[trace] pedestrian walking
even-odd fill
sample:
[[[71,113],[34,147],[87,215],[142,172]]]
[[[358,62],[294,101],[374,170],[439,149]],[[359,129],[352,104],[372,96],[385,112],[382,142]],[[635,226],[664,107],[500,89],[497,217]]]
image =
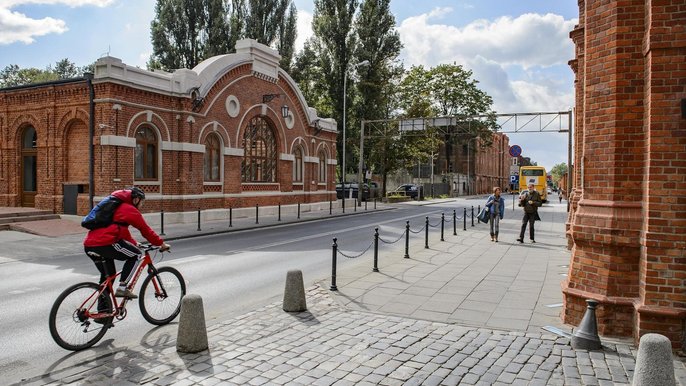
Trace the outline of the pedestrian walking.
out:
[[[499,221],[504,218],[504,214],[505,202],[503,197],[501,197],[501,189],[498,187],[494,187],[493,194],[488,197],[485,205],[488,209],[489,213],[489,222],[491,241],[494,242],[498,242],[499,226]]]
[[[540,218],[537,213],[538,207],[542,205],[540,193],[535,190],[534,184],[528,184],[528,190],[521,193],[519,206],[524,208],[524,215],[522,220],[522,224],[519,237],[517,240],[519,243],[523,243],[524,235],[528,223],[529,226],[529,233],[531,242],[535,244],[535,239],[534,222]]]

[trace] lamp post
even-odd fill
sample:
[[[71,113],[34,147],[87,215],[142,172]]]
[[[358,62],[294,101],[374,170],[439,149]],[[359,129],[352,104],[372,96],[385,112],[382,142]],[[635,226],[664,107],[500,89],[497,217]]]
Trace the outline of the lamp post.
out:
[[[343,195],[342,204],[342,208],[345,212],[345,178],[346,156],[346,110],[347,88],[347,78],[348,72],[346,67],[344,74],[343,102],[343,123],[342,158],[341,181]],[[365,61],[360,62],[353,66],[354,69],[363,66],[369,65],[371,63],[367,60],[363,60]],[[358,197],[361,193],[361,185],[358,181]],[[352,185],[350,189],[352,195]]]

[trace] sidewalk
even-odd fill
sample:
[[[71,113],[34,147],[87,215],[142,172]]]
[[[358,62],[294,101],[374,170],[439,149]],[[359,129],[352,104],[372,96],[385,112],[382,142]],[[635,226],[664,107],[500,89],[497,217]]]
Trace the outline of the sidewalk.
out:
[[[27,380],[26,384],[56,384],[247,385],[293,384],[298,385],[420,385],[521,385],[614,385],[631,383],[636,350],[629,341],[602,338],[604,350],[593,352],[572,350],[567,338],[547,332],[541,328],[549,325],[570,332],[569,326],[562,325],[558,317],[561,305],[560,283],[566,273],[570,254],[565,247],[564,226],[566,204],[551,203],[541,210],[542,221],[536,223],[536,244],[515,244],[521,217],[520,210],[507,209],[498,243],[491,242],[486,224],[472,225],[468,219],[466,232],[459,221],[455,236],[451,223],[445,224],[444,241],[440,241],[440,228],[430,228],[429,248],[424,248],[424,234],[413,224],[408,259],[404,258],[403,228],[380,227],[379,272],[373,272],[370,251],[359,258],[370,262],[368,268],[341,269],[337,274],[337,291],[330,291],[330,278],[307,290],[308,312],[286,314],[276,302],[239,317],[208,326],[209,350],[196,354],[180,354],[175,351],[176,323],[151,330],[138,346],[100,356],[75,367],[63,368],[53,364],[49,373]],[[199,231],[189,224],[164,226],[169,238],[188,237],[226,227],[226,221]],[[678,382],[686,385],[686,370],[681,360],[675,360]],[[366,246],[340,246],[342,252],[348,254]],[[244,218],[233,226],[248,226],[256,219]],[[329,215],[327,209],[311,213],[313,218]],[[276,221],[265,217],[259,225],[263,226]],[[466,203],[445,200],[461,207]]]

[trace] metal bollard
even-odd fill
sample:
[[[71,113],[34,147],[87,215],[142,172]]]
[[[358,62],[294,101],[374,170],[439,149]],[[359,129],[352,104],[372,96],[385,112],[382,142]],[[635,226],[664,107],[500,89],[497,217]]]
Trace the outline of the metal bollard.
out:
[[[365,201],[365,211],[369,210],[368,209],[368,201]]]
[[[457,235],[456,228],[456,211],[454,208],[453,213],[453,235],[455,236]]]
[[[471,206],[471,226],[474,227],[474,208],[475,207]]]
[[[445,217],[443,212],[441,215],[441,236],[440,241],[445,241],[444,238],[444,229]]]
[[[379,236],[378,227],[375,228],[374,241],[374,263],[373,272],[379,272],[378,265],[378,248]]]
[[[329,214],[332,215],[332,202],[330,199],[329,204]]]
[[[256,204],[256,222],[254,223],[259,224],[259,204]]]
[[[278,220],[276,221],[281,221],[281,205],[279,202],[278,207]]]
[[[332,251],[332,276],[330,290],[333,291],[337,291],[336,280],[336,271],[337,249],[337,238],[333,238]]]
[[[300,204],[298,201],[297,210],[297,219],[300,219],[300,215],[301,211],[300,208]]]
[[[197,211],[197,231],[201,231],[201,211],[199,208]]]
[[[599,302],[592,299],[586,299],[587,307],[581,322],[574,332],[571,339],[571,345],[573,349],[590,350],[599,350],[603,348],[597,331],[597,324],[595,311]]]
[[[161,213],[161,230],[160,235],[164,236],[165,235],[164,230],[164,211],[162,208]]]
[[[357,202],[355,202],[354,206],[353,204],[354,210],[355,213],[357,210],[357,205],[358,207]]]
[[[376,211],[377,207],[377,201],[375,197],[374,199],[374,208]]]
[[[466,226],[467,220],[467,210],[468,209],[464,208],[463,215],[463,230],[466,231],[467,229],[467,224]]]
[[[230,207],[229,214],[229,227],[232,227],[232,207]]]
[[[428,241],[429,235],[429,218],[430,217],[426,216],[425,221],[425,249],[428,249],[429,247]]]
[[[409,246],[410,228],[409,221],[410,220],[406,221],[406,230],[405,249],[405,253],[404,258],[410,258],[409,253]]]

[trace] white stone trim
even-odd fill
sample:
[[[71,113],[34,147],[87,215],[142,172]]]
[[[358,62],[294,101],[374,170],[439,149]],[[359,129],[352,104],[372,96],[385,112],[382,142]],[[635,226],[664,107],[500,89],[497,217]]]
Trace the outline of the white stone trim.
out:
[[[280,156],[280,160],[290,161],[295,162],[295,157],[293,154],[281,153]]]
[[[136,139],[130,137],[110,135],[101,135],[100,138],[100,144],[104,146],[116,146],[136,148]]]
[[[163,141],[161,148],[163,150],[180,151],[184,151],[200,153],[205,153],[205,145],[188,143],[181,143],[177,142]]]
[[[327,164],[330,165],[337,165],[337,159],[327,159]]]
[[[319,159],[320,158],[316,157],[305,156],[304,158],[304,162],[309,163],[319,163]]]
[[[223,150],[224,150],[223,154],[225,155],[232,156],[236,156],[243,157],[244,155],[244,149],[242,148],[238,148],[224,147]]]

